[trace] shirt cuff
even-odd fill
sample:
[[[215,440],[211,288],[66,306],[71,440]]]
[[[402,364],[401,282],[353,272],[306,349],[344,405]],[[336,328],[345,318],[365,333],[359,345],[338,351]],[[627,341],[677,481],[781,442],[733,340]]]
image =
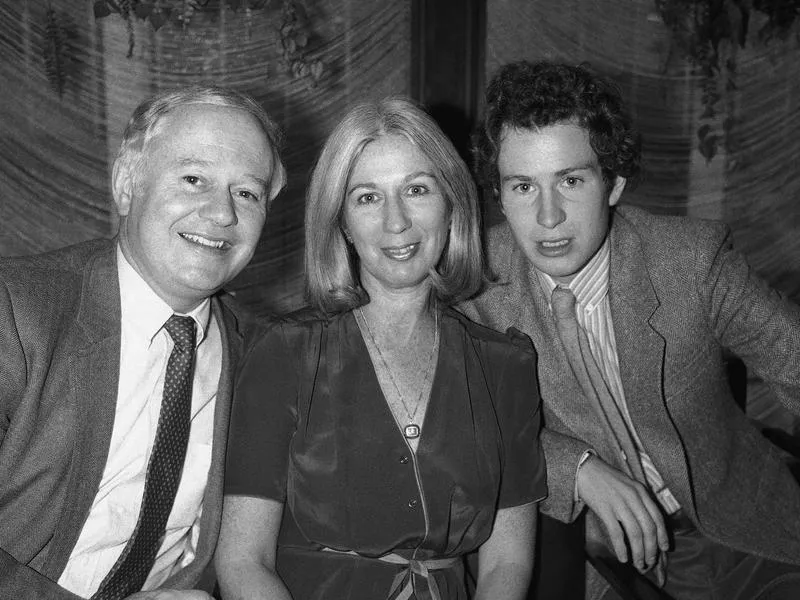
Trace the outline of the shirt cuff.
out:
[[[592,456],[596,456],[596,452],[591,449],[587,449],[582,455],[579,460],[575,472],[574,500],[576,507],[576,512],[580,512],[583,507],[583,503],[578,494],[577,485],[578,481],[577,478],[578,472],[584,463]]]

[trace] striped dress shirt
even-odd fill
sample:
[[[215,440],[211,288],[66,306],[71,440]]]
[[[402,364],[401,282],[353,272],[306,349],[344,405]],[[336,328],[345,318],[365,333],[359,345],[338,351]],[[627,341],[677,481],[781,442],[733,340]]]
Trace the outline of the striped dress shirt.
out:
[[[578,323],[586,333],[592,354],[600,369],[611,393],[622,414],[638,450],[641,463],[648,483],[667,514],[672,514],[681,508],[678,501],[666,486],[662,477],[646,452],[630,417],[622,383],[612,317],[608,295],[609,285],[610,248],[607,237],[603,245],[591,260],[576,274],[567,287],[572,291],[576,299],[576,315]],[[537,276],[548,298],[559,284],[551,276],[537,270]]]

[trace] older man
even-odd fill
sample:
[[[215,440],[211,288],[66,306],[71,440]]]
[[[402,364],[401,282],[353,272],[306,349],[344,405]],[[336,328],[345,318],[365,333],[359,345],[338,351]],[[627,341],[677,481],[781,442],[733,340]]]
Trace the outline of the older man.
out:
[[[113,196],[121,221],[116,240],[96,240],[42,255],[0,260],[0,597],[18,599],[73,598],[199,599],[211,597],[196,589],[213,552],[219,527],[225,445],[234,366],[241,352],[247,319],[220,291],[252,258],[271,202],[286,181],[278,151],[279,129],[252,98],[223,88],[191,87],[158,96],[139,105],[127,127],[113,171]]]

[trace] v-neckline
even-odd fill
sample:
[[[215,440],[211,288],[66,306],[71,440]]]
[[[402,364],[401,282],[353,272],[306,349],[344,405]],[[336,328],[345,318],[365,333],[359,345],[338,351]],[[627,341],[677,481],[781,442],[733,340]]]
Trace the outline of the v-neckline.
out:
[[[357,320],[354,309],[349,316],[358,339],[359,350],[364,355],[369,366],[369,375],[373,388],[379,393],[382,400],[382,412],[394,426],[395,431],[401,438],[405,444],[414,454],[419,455],[431,434],[425,434],[426,428],[430,428],[435,421],[431,421],[432,399],[436,397],[438,385],[440,369],[442,362],[442,351],[445,344],[444,310],[440,316],[439,323],[440,330],[439,337],[439,345],[432,375],[428,401],[421,420],[417,422],[421,429],[416,448],[412,447],[408,438],[404,436],[403,425],[397,420],[381,384],[366,341]]]

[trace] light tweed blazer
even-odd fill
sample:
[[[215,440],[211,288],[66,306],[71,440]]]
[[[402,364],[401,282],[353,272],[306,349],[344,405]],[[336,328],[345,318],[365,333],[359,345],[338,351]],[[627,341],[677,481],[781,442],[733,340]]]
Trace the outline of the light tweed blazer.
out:
[[[0,598],[26,600],[78,598],[56,585],[91,507],[105,465],[114,421],[119,371],[120,339],[120,306],[115,247],[112,240],[96,240],[44,255],[0,260]],[[212,298],[212,311],[220,325],[223,347],[223,360],[215,413],[212,461],[205,495],[196,558],[190,565],[171,576],[163,587],[186,589],[196,586],[214,551],[220,523],[224,458],[230,408],[233,372],[244,343],[239,319],[224,300]]]
[[[723,544],[765,557],[800,564],[800,490],[777,450],[752,425],[734,401],[725,371],[724,348],[743,359],[749,371],[768,382],[777,396],[794,414],[800,414],[800,310],[760,280],[731,246],[729,230],[722,224],[679,217],[655,216],[633,207],[619,207],[614,213],[611,232],[610,300],[624,391],[633,422],[645,448],[680,503],[704,535]],[[548,470],[549,497],[542,505],[544,512],[566,523],[574,519],[582,508],[574,502],[576,464],[586,449],[591,447],[608,463],[621,467],[618,451],[608,440],[569,369],[548,304],[534,271],[514,241],[507,223],[492,228],[488,240],[489,264],[499,282],[461,309],[475,320],[501,330],[513,325],[531,336],[539,356],[538,371],[546,428],[542,436]],[[603,539],[600,522],[591,512],[587,518],[587,539]]]

